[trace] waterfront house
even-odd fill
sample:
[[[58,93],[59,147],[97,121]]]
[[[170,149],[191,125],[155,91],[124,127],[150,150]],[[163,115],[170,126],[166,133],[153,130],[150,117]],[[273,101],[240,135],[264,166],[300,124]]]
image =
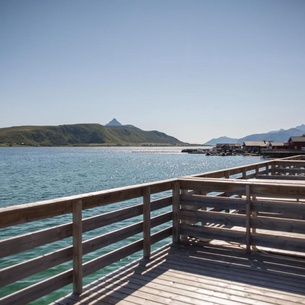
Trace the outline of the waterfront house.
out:
[[[279,150],[288,149],[289,147],[289,146],[288,142],[276,142],[270,141],[267,146],[266,149],[270,150],[274,149],[272,150]]]
[[[269,142],[267,141],[245,141],[242,146],[244,151],[250,153],[261,153],[262,148],[263,149],[266,149],[269,144]]]
[[[305,150],[305,135],[301,136],[290,137],[288,141],[289,147],[290,149],[299,150]]]
[[[218,143],[217,145],[216,143],[216,148],[217,152],[229,152],[240,151],[241,149],[241,144],[237,143]]]

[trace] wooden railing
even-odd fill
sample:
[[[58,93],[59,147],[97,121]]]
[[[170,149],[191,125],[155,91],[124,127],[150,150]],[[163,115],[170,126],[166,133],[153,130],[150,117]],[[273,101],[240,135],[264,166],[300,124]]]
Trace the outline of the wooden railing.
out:
[[[305,184],[296,182],[291,183],[287,182],[278,183],[268,180],[235,180],[208,178],[189,178],[179,180],[181,192],[180,201],[181,208],[179,212],[180,225],[179,232],[180,238],[185,242],[190,242],[194,240],[209,241],[213,239],[244,245],[249,252],[254,247],[262,247],[279,249],[305,253]]]
[[[85,277],[113,263],[140,251],[143,257],[149,258],[152,245],[160,241],[169,242],[171,234],[173,242],[190,241],[198,239],[208,241],[216,239],[244,244],[248,250],[256,246],[265,246],[304,252],[304,223],[305,215],[304,208],[305,188],[301,181],[293,184],[287,182],[279,184],[269,180],[259,181],[250,179],[261,176],[280,177],[301,177],[304,173],[305,161],[299,160],[287,159],[264,162],[182,178],[120,188],[52,200],[9,207],[0,209],[0,233],[4,235],[6,228],[13,230],[14,236],[0,239],[0,255],[5,265],[0,271],[0,286],[2,291],[8,291],[0,299],[0,304],[26,304],[73,282],[73,292],[81,293]],[[36,283],[20,288],[18,282],[26,282],[27,277],[37,275]],[[290,232],[297,235],[283,236],[275,236],[272,231]],[[21,234],[24,230],[23,226],[33,226],[29,233]],[[52,248],[52,252],[40,252],[44,248],[48,249]],[[40,224],[46,223],[35,230],[36,223]],[[10,284],[18,284],[11,289]],[[13,263],[17,255],[18,261]]]
[[[15,292],[0,299],[0,304],[26,304],[51,292],[72,283],[74,292],[81,293],[83,285],[82,281],[84,277],[104,267],[142,250],[144,257],[150,257],[151,245],[172,235],[172,213],[171,209],[172,201],[172,192],[174,180],[168,180],[159,182],[104,191],[54,200],[15,206],[0,209],[0,228],[30,222],[34,223],[43,219],[68,214],[72,215],[72,222],[63,224],[0,241],[0,257],[6,257],[10,261],[10,256],[18,253],[22,258],[24,251],[30,250],[35,253],[36,248],[72,237],[71,244],[50,253],[46,253],[2,269],[0,273],[1,288],[5,286],[69,261],[73,263],[73,267],[45,279],[31,286]],[[115,246],[113,250],[103,255],[99,254],[88,262],[83,262],[84,256],[115,243],[125,241],[125,245]],[[108,212],[85,218],[81,216],[86,210],[94,208],[98,209],[104,206]],[[93,237],[83,241],[84,233],[108,226],[105,234],[98,233]],[[127,200],[124,207],[115,205],[115,203]],[[127,201],[138,199],[139,203],[130,205]],[[152,196],[158,197],[152,201]]]

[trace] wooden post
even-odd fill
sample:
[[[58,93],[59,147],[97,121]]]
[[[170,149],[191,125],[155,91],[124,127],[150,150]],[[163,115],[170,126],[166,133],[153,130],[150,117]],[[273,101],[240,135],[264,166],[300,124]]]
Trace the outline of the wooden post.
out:
[[[143,240],[144,238],[143,247],[143,254],[144,258],[149,258],[151,254],[151,218],[150,214],[151,210],[150,193],[150,187],[145,187],[143,190]]]
[[[82,268],[82,200],[77,200],[73,202],[73,289],[74,293],[79,294],[83,293],[82,292],[83,286],[82,279],[83,275]]]
[[[271,175],[275,175],[275,163],[274,160],[271,164]]]
[[[251,252],[251,200],[250,185],[246,185],[246,252],[249,253]]]
[[[180,183],[178,180],[173,183],[173,243],[179,243],[180,241],[180,219],[179,215],[180,209]]]
[[[242,179],[246,179],[246,169],[243,168],[242,171]]]
[[[270,173],[270,168],[268,163],[266,166],[266,174],[264,175],[269,175]]]

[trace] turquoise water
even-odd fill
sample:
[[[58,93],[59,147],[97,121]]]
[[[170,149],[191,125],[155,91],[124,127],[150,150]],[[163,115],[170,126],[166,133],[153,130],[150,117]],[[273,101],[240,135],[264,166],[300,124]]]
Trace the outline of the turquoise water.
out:
[[[6,148],[2,147],[0,151],[0,208],[13,205],[90,192],[123,186],[148,182],[195,174],[253,163],[261,161],[259,157],[228,156],[224,157],[186,154],[181,153],[182,147],[151,148],[127,147],[84,147],[50,148],[10,147]],[[56,219],[49,222],[38,222],[25,226],[0,230],[0,239],[4,239],[19,233],[25,233],[56,224]],[[28,251],[21,255],[10,257],[9,261],[4,259],[0,260],[0,269],[36,255]],[[39,301],[35,304],[46,304],[70,292],[72,287],[67,287]],[[26,286],[26,282],[35,281],[30,278],[16,284],[1,288],[0,297],[7,293]],[[63,247],[60,243],[55,246],[49,245],[43,248],[41,254],[53,250],[57,247]],[[106,268],[102,274],[107,273],[127,261],[125,260],[112,267]],[[57,271],[56,267],[47,274],[47,276]],[[41,276],[37,275],[35,280]],[[93,277],[87,280],[92,281]]]

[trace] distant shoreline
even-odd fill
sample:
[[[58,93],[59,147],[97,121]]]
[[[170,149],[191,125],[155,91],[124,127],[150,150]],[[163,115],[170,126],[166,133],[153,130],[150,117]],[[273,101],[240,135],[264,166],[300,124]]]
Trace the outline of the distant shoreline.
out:
[[[4,144],[0,144],[0,147],[38,147],[36,148],[43,147],[211,147],[211,145],[199,144],[175,144],[177,145],[169,144],[140,144],[136,143],[126,144],[97,144],[85,144],[65,145],[37,145],[17,144],[10,144],[2,143]]]

